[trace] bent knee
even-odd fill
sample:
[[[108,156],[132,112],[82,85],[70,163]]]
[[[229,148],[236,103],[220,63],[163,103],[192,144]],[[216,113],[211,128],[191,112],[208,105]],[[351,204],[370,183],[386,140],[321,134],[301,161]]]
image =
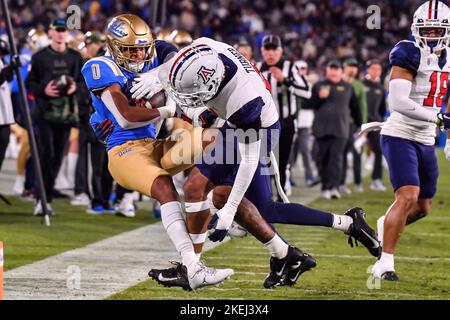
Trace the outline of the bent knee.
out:
[[[231,188],[232,187],[228,187],[223,186],[219,187],[216,187],[213,192],[213,195],[212,200],[215,207],[219,209],[223,208],[227,201]]]

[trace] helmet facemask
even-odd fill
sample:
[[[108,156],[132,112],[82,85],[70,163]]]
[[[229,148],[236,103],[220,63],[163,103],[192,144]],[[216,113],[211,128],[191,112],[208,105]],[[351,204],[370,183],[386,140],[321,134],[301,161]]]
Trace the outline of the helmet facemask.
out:
[[[449,45],[450,33],[450,24],[448,19],[438,20],[434,21],[419,19],[411,26],[412,33],[415,38],[416,42],[422,50],[424,50],[430,53],[439,51],[443,49]],[[435,30],[438,36],[430,36],[426,34],[431,31]]]
[[[140,45],[127,45],[123,44],[118,41],[107,39],[107,45],[109,50],[114,60],[119,66],[128,71],[132,73],[137,73],[141,72],[147,63],[151,63],[154,55],[154,42],[152,41],[148,43]],[[143,59],[139,59],[131,58],[132,53],[131,52],[134,48],[135,50],[138,48],[143,48],[145,52]]]

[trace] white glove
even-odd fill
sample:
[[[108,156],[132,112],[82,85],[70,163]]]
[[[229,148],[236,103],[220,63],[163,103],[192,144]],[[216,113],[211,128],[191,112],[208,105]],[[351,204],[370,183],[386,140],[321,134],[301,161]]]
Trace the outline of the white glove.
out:
[[[444,152],[447,159],[448,160],[450,161],[450,138],[447,138],[446,143],[446,145],[444,149]]]
[[[142,74],[138,77],[134,79],[134,84],[130,90],[133,99],[150,98],[157,93],[162,90],[163,90],[163,86],[158,77],[159,68],[156,68]]]
[[[176,104],[172,99],[168,99],[167,102],[166,106],[165,106],[158,108],[158,109],[160,113],[160,119],[170,118],[175,117],[176,113]]]
[[[218,220],[215,229],[226,230],[228,230],[231,226],[233,222],[236,211],[232,208],[226,205],[216,213],[219,219]]]

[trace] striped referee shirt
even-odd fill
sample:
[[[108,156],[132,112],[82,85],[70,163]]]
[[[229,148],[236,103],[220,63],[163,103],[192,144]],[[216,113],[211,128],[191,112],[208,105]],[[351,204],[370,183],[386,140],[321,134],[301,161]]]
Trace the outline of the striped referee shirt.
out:
[[[272,67],[278,67],[282,72],[285,78],[284,83],[279,83],[274,76],[272,76],[269,70],[271,66],[264,62],[258,62],[256,65],[265,78],[267,79],[271,86],[271,92],[281,118],[287,118],[291,116],[294,116],[297,110],[298,97],[308,99],[311,97],[311,86],[303,75],[300,75],[299,71],[292,61],[282,59]]]

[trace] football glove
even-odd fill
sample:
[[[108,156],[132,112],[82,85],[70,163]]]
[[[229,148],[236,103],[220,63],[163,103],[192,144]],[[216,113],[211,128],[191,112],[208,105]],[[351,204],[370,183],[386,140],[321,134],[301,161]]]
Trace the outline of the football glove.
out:
[[[214,124],[218,116],[213,110],[206,107],[194,108],[185,107],[181,107],[182,113],[181,117],[186,121],[192,123],[195,127],[210,128]]]
[[[437,115],[438,117],[437,125],[443,129],[448,130],[450,129],[450,113],[440,113]]]
[[[132,94],[132,98],[137,99],[146,98],[144,99],[149,99],[157,93],[162,90],[163,90],[163,86],[158,77],[159,68],[156,68],[142,74],[138,77],[134,79],[133,87],[129,90]]]
[[[103,122],[93,124],[94,133],[97,138],[101,143],[106,144],[106,142],[108,138],[111,134],[114,128],[114,125],[111,119],[106,119],[102,121]]]
[[[226,205],[212,216],[210,223],[208,225],[208,229],[214,229],[214,231],[209,235],[209,239],[214,242],[223,241],[227,234],[228,234],[228,230],[231,226],[233,222],[235,214],[235,210],[229,209]]]

